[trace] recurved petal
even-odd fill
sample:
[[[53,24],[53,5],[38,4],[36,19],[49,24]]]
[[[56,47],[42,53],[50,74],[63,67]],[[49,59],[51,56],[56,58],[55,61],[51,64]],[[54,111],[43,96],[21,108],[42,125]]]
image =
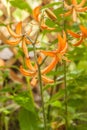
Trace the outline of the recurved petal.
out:
[[[58,60],[57,56],[55,56],[52,61],[47,67],[42,70],[41,69],[41,74],[45,74],[49,72],[55,67],[58,62]]]
[[[43,81],[45,82],[43,83],[53,83],[55,81],[51,79],[50,79],[45,76],[41,76]]]
[[[41,29],[46,30],[55,30],[55,28],[48,27],[46,24],[42,24],[41,27]]]
[[[16,34],[17,34],[21,35],[22,31],[22,22],[19,22],[16,27]]]
[[[64,38],[63,39],[59,33],[58,35],[58,39],[59,43],[58,41],[59,45],[58,43],[58,48],[57,52],[59,52],[63,50],[66,44],[66,42]]]
[[[40,52],[47,56],[49,56],[54,57],[55,55],[56,54],[52,51],[47,51],[41,50]]]
[[[75,9],[73,7],[72,15],[74,23],[75,22],[77,21],[77,14]]]
[[[24,53],[27,58],[29,57],[28,53],[28,49],[25,41],[25,36],[22,41],[22,48]]]
[[[86,1],[87,0],[81,0],[81,3],[77,5],[77,7],[81,7],[84,6],[84,5]]]
[[[26,64],[28,68],[32,71],[35,71],[35,69],[32,65],[30,59],[31,58],[26,58]]]
[[[19,39],[15,41],[6,40],[6,42],[7,44],[15,46],[16,45],[20,43],[21,39]]]
[[[77,5],[77,0],[72,0],[72,4],[75,5]]]
[[[74,31],[68,30],[66,31],[72,36],[76,38],[80,38],[80,35],[73,32]]]
[[[83,12],[87,11],[87,7],[82,7],[84,8],[77,8],[76,10],[79,12]]]
[[[81,39],[76,43],[72,45],[74,46],[79,46],[83,41],[83,37],[81,37]]]
[[[36,72],[32,72],[25,70],[21,65],[20,68],[20,72],[25,76],[33,76],[37,73]]]
[[[72,13],[72,9],[67,12],[63,14],[60,14],[60,16],[66,16],[64,17],[71,15]]]
[[[20,38],[22,36],[17,34],[9,27],[11,26],[7,25],[8,32],[15,38]]]
[[[37,78],[35,77],[33,77],[33,78],[30,83],[32,83],[30,84],[34,87],[36,87],[37,82]]]
[[[65,46],[64,47],[61,51],[60,53],[64,55],[66,53],[68,46],[67,42],[65,42]]]
[[[37,6],[33,11],[33,16],[36,21],[39,22],[39,18],[41,6]]]
[[[82,31],[83,35],[87,36],[87,28],[86,28],[82,25],[79,26],[81,31]]]

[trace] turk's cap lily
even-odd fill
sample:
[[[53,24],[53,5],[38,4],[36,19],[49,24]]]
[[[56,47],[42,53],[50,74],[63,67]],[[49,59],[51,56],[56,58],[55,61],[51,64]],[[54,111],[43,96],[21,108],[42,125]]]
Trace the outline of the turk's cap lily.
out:
[[[7,25],[7,29],[10,34],[13,38],[18,39],[16,40],[6,40],[6,43],[12,46],[16,46],[17,45],[22,41],[22,48],[24,53],[27,58],[28,58],[28,49],[26,44],[31,44],[32,43],[30,39],[29,41],[29,37],[28,39],[26,35],[27,33],[23,34],[22,33],[22,22],[19,22],[16,26],[16,28],[14,32],[11,27],[9,26],[11,25]],[[28,32],[28,36],[31,32],[32,31],[31,27],[29,31]]]
[[[32,77],[31,82],[31,84],[33,87],[37,85],[36,84],[38,80],[38,68],[36,64],[33,66],[31,62],[30,58],[26,58],[26,62],[25,60],[26,66],[27,66],[29,70],[24,69],[21,65],[20,67],[20,71],[24,76],[28,76]],[[55,81],[51,79],[46,77],[47,76],[43,75],[47,73],[47,68],[46,70],[45,68],[46,71],[43,70],[45,69],[42,70],[41,71],[41,77],[44,83],[52,83]],[[42,59],[39,55],[38,59],[38,63],[41,64],[42,60]]]
[[[66,34],[63,30],[63,38],[58,32],[58,40],[57,49],[52,51],[47,51],[41,50],[41,52],[45,54],[46,56],[50,56],[53,57],[60,53],[62,54],[66,53],[68,46],[66,36]]]
[[[83,41],[85,37],[86,39],[87,35],[87,28],[86,28],[82,25],[79,26],[79,27],[81,31],[81,33],[79,34],[72,32],[74,31],[68,30],[66,31],[72,36],[76,38],[80,38],[81,39],[74,44],[72,45],[77,46],[81,45],[81,44]]]
[[[63,32],[63,39],[62,37],[59,33],[58,36],[58,48],[56,50],[50,51],[41,50],[41,51],[45,56],[49,56],[53,58],[50,64],[48,65],[50,66],[48,66],[43,70],[42,71],[43,74],[46,73],[50,72],[56,65],[60,60],[61,62],[61,58],[62,59],[64,54],[66,53],[68,45],[67,44],[66,35],[64,31]]]
[[[82,0],[80,4],[77,3],[77,0],[72,0],[71,3],[73,4],[69,5],[67,4],[65,0],[64,3],[65,8],[68,10],[65,14],[64,12],[64,16],[68,16],[72,14],[73,20],[75,23],[77,20],[77,12],[83,12],[87,10],[87,7],[81,7],[84,6],[85,2],[86,4],[86,0]],[[63,14],[62,13],[62,15],[63,15]]]

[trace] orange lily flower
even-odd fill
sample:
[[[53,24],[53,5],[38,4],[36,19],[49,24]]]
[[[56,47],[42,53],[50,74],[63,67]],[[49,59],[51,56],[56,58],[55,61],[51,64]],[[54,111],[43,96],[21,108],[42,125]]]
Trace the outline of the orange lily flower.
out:
[[[61,61],[61,59],[65,59],[64,56],[64,55],[66,52],[68,45],[67,46],[66,35],[64,31],[63,32],[63,39],[59,33],[58,36],[58,42],[59,40],[58,44],[58,48],[56,50],[52,51],[47,51],[41,50],[41,51],[44,55],[53,57],[53,59],[49,66],[47,66],[43,71],[42,69],[42,74],[44,74],[45,72],[45,74],[52,70],[59,61]]]
[[[72,36],[76,38],[80,38],[80,40],[76,43],[72,45],[77,46],[78,46],[83,42],[84,38],[87,38],[87,28],[86,28],[82,25],[78,26],[80,27],[81,33],[79,34],[77,34],[70,30],[67,30],[68,33]]]
[[[30,58],[26,58],[26,65],[30,71],[29,71],[25,69],[21,66],[20,67],[20,72],[25,76],[31,76],[32,77],[31,84],[34,88],[35,87],[38,80],[37,78],[38,76],[38,68],[36,64],[33,66],[31,63]],[[42,73],[42,70],[41,73],[42,75],[41,76],[44,83],[53,83],[54,81],[54,80],[47,78],[44,74],[46,73]],[[39,56],[38,61],[38,62],[40,65],[42,61],[42,57]]]
[[[14,41],[7,40],[6,43],[10,45],[14,45],[12,46],[17,45],[22,41],[22,48],[24,51],[26,57],[28,57],[28,52],[27,48],[26,43],[28,44],[32,44],[31,43],[26,37],[26,35],[22,34],[22,22],[19,22],[16,26],[16,31],[15,32],[11,29],[9,25],[7,25],[7,29],[9,33],[10,33],[13,38],[18,39]],[[30,33],[30,32],[29,31],[29,33]]]
[[[64,4],[65,8],[69,11],[65,13],[64,16],[68,16],[72,14],[73,20],[75,23],[77,20],[77,12],[83,12],[87,10],[87,7],[81,7],[84,6],[84,5],[86,1],[87,0],[82,0],[80,4],[77,4],[77,0],[72,0],[72,4],[70,5],[68,5],[64,0]]]
[[[41,7],[42,6],[38,6],[34,8],[33,12],[33,16],[36,21],[39,22],[39,18]]]
[[[44,15],[41,13],[41,6],[36,6],[38,7],[34,8],[33,12],[33,16],[35,20],[39,23],[40,23],[40,25],[41,29],[48,30],[55,30],[55,28],[48,27],[45,23],[45,19],[40,17],[45,17],[40,15]],[[56,19],[56,16],[55,17]]]

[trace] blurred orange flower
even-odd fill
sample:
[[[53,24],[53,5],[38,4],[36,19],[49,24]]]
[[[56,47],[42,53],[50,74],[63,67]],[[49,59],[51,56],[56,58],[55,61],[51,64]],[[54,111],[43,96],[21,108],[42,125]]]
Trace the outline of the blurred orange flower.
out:
[[[7,29],[10,34],[13,38],[18,39],[14,41],[7,40],[6,43],[10,45],[18,45],[22,40],[22,48],[24,52],[26,57],[28,57],[28,52],[26,44],[27,42],[27,44],[31,44],[31,42],[27,39],[26,34],[22,34],[22,22],[19,22],[16,26],[16,31],[14,32],[10,27],[10,25],[7,25]],[[32,31],[30,30],[28,34]]]
[[[77,12],[83,12],[87,10],[87,7],[83,7],[83,9],[82,6],[84,6],[85,2],[86,4],[86,0],[82,0],[80,4],[77,4],[77,0],[72,0],[71,4],[72,3],[73,4],[69,5],[64,1],[64,4],[65,8],[69,11],[65,13],[64,16],[68,16],[72,14],[73,20],[75,23],[77,20]]]
[[[86,28],[82,25],[78,26],[80,27],[81,33],[79,34],[77,34],[70,30],[67,30],[68,33],[72,36],[76,38],[80,38],[80,40],[76,43],[72,45],[77,46],[78,46],[82,43],[85,38],[87,38],[87,28]]]
[[[36,64],[33,66],[30,60],[30,58],[26,58],[26,66],[28,67],[29,71],[25,69],[21,66],[20,67],[20,72],[25,76],[31,76],[32,77],[31,84],[34,88],[35,87],[38,81],[38,68]],[[48,78],[44,75],[45,73],[44,74],[42,69],[41,71],[42,82],[43,81],[45,83],[52,83],[55,81],[53,80]],[[38,58],[38,64],[41,64],[42,62],[42,58],[40,55]]]
[[[41,50],[41,51],[44,55],[53,57],[53,59],[49,66],[46,67],[42,72],[42,73],[46,73],[53,69],[58,62],[62,60],[62,59],[67,60],[66,56],[65,58],[64,55],[66,53],[68,45],[67,43],[66,36],[65,32],[63,30],[63,39],[59,33],[58,36],[58,48],[56,50],[52,51],[47,51]]]

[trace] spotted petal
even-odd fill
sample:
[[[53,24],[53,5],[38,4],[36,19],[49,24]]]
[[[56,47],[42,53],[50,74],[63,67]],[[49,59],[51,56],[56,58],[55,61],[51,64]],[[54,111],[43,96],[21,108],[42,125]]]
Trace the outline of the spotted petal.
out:
[[[21,39],[19,39],[15,41],[6,40],[6,43],[13,46],[18,45],[20,43]]]
[[[46,83],[53,83],[55,81],[51,79],[50,79],[45,76],[41,76],[43,81]]]
[[[44,55],[54,57],[55,55],[56,54],[52,51],[47,51],[41,50],[40,53],[41,51]]]
[[[39,18],[41,6],[37,6],[33,11],[33,16],[36,21],[39,22]]]
[[[81,39],[76,43],[72,45],[74,46],[79,46],[83,41],[83,37],[81,37]]]
[[[19,34],[19,36],[22,32],[22,22],[19,22],[16,27],[16,34]]]
[[[68,30],[66,31],[71,35],[76,38],[80,38],[80,35],[73,32],[74,31]]]
[[[17,34],[9,27],[11,26],[7,25],[8,32],[15,38],[20,38],[22,36]]]
[[[58,60],[57,56],[55,56],[50,64],[40,72],[43,74],[45,74],[49,72],[55,67],[58,62]]]
[[[35,71],[35,69],[32,65],[30,59],[31,58],[26,58],[26,64],[28,68],[32,71]]]
[[[20,72],[25,76],[33,76],[37,73],[36,72],[32,72],[25,70],[21,65],[20,68]]]

